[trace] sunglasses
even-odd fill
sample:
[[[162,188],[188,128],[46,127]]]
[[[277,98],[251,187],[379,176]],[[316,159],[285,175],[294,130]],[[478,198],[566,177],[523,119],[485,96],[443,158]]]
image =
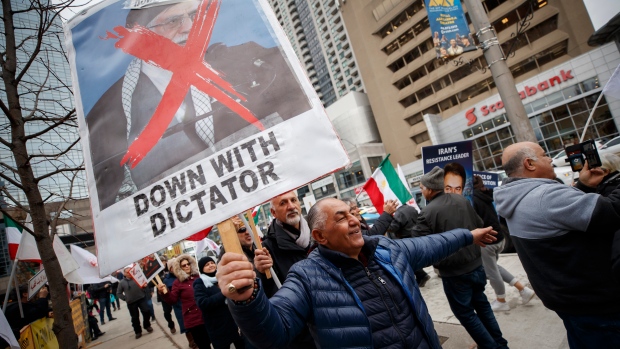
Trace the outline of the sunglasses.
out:
[[[248,230],[244,227],[241,227],[237,232],[239,234],[244,233]]]
[[[181,266],[182,268],[191,266],[188,264],[181,264]]]

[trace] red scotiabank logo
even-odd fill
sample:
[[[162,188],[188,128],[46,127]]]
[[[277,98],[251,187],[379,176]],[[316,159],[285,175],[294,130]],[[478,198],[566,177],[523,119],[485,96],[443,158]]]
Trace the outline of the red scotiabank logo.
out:
[[[536,86],[531,86],[525,85],[523,90],[519,92],[521,100],[534,95],[539,91],[544,91],[554,86],[566,81],[575,78],[572,74],[571,70],[566,71],[562,70],[560,72],[560,76],[552,76],[549,80],[541,82]],[[505,107],[501,100],[496,103],[479,107],[483,117],[486,116],[493,112],[499,111]],[[475,107],[466,111],[465,116],[468,121],[467,126],[470,126],[477,122],[477,117],[475,113]]]

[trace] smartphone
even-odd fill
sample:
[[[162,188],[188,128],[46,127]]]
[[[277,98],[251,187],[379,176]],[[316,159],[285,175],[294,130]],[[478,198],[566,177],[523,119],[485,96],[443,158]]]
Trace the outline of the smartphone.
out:
[[[567,157],[566,161],[569,163],[573,172],[578,172],[582,170],[584,166],[584,157],[583,157],[581,144],[577,144],[575,145],[567,146],[565,149]]]
[[[582,170],[584,166],[585,161],[587,161],[589,168],[601,167],[601,162],[595,142],[593,140],[589,140],[582,143],[574,145],[568,146],[565,149],[567,157],[565,161],[569,163],[573,172],[578,172]]]

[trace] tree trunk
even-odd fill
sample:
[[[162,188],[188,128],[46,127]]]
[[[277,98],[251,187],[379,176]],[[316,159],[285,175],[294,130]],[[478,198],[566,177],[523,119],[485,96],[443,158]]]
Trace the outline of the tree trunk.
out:
[[[13,154],[22,190],[26,196],[33,222],[34,237],[47,275],[54,314],[54,321],[53,330],[58,340],[59,348],[77,349],[77,340],[72,319],[72,314],[66,288],[67,282],[64,278],[58,259],[53,249],[52,239],[49,234],[49,225],[43,200],[29,160],[29,155],[26,145],[27,141],[18,90],[19,81],[16,81],[17,59],[17,50],[15,42],[15,26],[13,22],[13,12],[10,0],[2,0],[4,28],[6,54],[2,62],[2,78],[7,99],[8,109],[5,113],[9,120],[11,132],[11,146],[9,147]]]

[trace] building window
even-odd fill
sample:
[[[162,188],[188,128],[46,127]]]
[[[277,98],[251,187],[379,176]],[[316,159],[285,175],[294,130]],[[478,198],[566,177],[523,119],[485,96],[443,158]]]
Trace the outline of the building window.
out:
[[[383,157],[379,156],[375,156],[377,157],[368,157],[368,162],[371,172],[374,173],[374,172],[380,165],[383,160]]]
[[[361,165],[359,161],[356,161],[351,168],[336,173],[336,177],[338,184],[339,189],[342,190],[361,184],[365,183],[365,178],[363,174]]]
[[[413,137],[414,142],[417,144],[423,143],[424,142],[430,140],[430,138],[427,130]]]

